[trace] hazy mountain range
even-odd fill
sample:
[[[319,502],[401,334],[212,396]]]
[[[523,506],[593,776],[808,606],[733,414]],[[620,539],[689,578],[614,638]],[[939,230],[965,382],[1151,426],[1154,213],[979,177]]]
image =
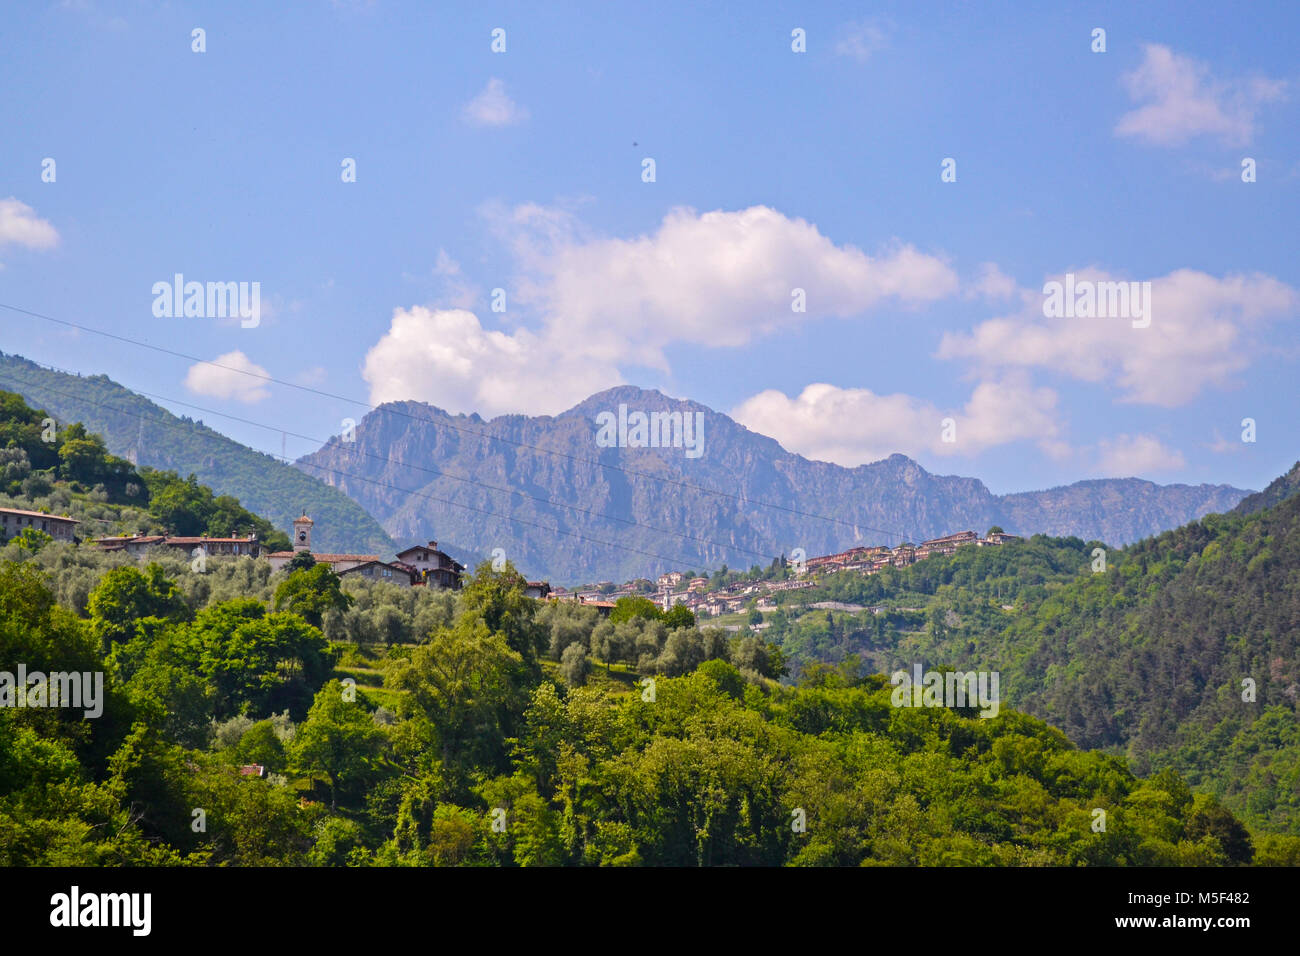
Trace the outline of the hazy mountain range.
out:
[[[629,386],[602,391],[558,416],[503,416],[487,421],[416,402],[389,403],[364,416],[351,443],[337,438],[296,465],[358,500],[397,541],[435,539],[468,565],[489,558],[497,547],[525,573],[557,583],[650,577],[669,569],[696,570],[766,564],[801,547],[809,557],[861,544],[915,541],[965,529],[984,531],[994,523],[1016,534],[1049,533],[1121,545],[1237,505],[1249,492],[1226,485],[1160,485],[1137,479],[1090,480],[1042,491],[995,496],[976,478],[933,475],[903,454],[853,468],[806,459],[702,405]],[[600,413],[616,413],[620,405],[645,412],[700,413],[704,424],[703,454],[691,458],[684,448],[599,447],[596,441]]]
[[[315,519],[320,550],[393,554],[395,542],[434,540],[471,567],[500,549],[526,574],[560,583],[652,577],[668,569],[701,570],[764,564],[802,548],[808,557],[864,544],[919,540],[965,529],[984,531],[994,523],[1013,533],[1067,535],[1121,545],[1237,505],[1251,492],[1226,485],[1160,485],[1137,479],[1089,480],[1043,491],[996,496],[976,478],[934,475],[902,454],[853,468],[807,459],[697,403],[629,386],[602,391],[558,416],[505,415],[488,421],[476,415],[453,415],[418,401],[386,404],[364,416],[351,443],[338,438],[290,466],[185,417],[179,417],[102,375],[86,377],[52,371],[20,357],[0,354],[0,385],[66,421],[80,420],[104,436],[110,450],[147,466],[195,474],[219,493],[231,494],[282,528],[305,508]],[[703,420],[703,445],[697,458],[685,448],[600,447],[597,417],[622,405],[635,412],[681,412]]]

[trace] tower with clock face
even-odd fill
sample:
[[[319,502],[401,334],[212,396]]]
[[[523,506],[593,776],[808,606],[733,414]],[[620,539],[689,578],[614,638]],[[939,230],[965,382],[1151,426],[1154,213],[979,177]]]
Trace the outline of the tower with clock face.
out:
[[[311,550],[311,530],[314,522],[304,513],[301,517],[293,521],[293,551],[298,552]]]

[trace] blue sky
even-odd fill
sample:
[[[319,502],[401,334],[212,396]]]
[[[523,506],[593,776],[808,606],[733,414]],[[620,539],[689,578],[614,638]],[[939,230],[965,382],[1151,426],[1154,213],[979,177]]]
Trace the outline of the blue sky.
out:
[[[0,52],[0,301],[361,400],[421,399],[458,413],[556,413],[601,388],[629,382],[700,401],[808,456],[853,465],[903,451],[935,472],[975,475],[999,493],[1112,475],[1261,487],[1299,457],[1296,216],[1300,203],[1300,83],[1293,51],[1300,11],[1294,4],[1057,5],[989,4],[449,4],[351,3],[98,3],[88,0],[8,9]],[[294,432],[325,437],[358,408],[0,311],[0,349]],[[155,317],[153,285],[180,272],[190,281],[258,281],[263,311],[255,328],[222,318]],[[1151,325],[1136,329],[1126,316],[1045,317],[1043,284],[1071,272],[1086,282],[1151,282]],[[170,404],[257,448],[279,450],[279,434]],[[1256,442],[1241,442],[1243,418],[1256,420]],[[941,182],[943,159],[955,159],[956,182]],[[1106,52],[1092,52],[1094,27],[1105,29]],[[1256,182],[1242,182],[1242,159],[1254,159]],[[794,29],[806,31],[806,53],[791,50]],[[804,289],[806,312],[792,312],[793,289]],[[493,29],[505,29],[505,52],[491,50]],[[492,311],[493,289],[505,290],[505,312]],[[341,181],[347,158],[356,161],[356,182]],[[204,30],[205,52],[193,52],[193,29]],[[313,447],[290,438],[292,456]]]

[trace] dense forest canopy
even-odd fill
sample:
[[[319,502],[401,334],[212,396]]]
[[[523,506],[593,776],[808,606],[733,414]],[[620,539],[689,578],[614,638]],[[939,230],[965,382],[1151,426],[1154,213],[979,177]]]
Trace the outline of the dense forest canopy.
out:
[[[0,562],[0,669],[104,670],[107,701],[98,721],[55,710],[0,708],[0,864],[624,865],[1205,864],[1297,862],[1300,838],[1251,832],[1212,795],[1196,793],[1172,770],[1138,780],[1118,757],[1079,749],[1042,721],[1007,708],[990,720],[960,709],[895,707],[885,677],[866,673],[858,661],[806,666],[793,687],[775,679],[771,648],[755,638],[640,616],[601,622],[590,608],[538,602],[524,596],[524,578],[483,564],[460,593],[331,579],[331,571],[271,575],[265,561],[215,559],[206,574],[193,574],[181,558],[143,566],[53,543],[34,556]],[[47,568],[97,576],[81,610],[60,602]],[[384,643],[352,643],[352,634],[380,637]],[[204,829],[193,828],[195,807],[204,810]],[[325,632],[302,614],[319,614]]]

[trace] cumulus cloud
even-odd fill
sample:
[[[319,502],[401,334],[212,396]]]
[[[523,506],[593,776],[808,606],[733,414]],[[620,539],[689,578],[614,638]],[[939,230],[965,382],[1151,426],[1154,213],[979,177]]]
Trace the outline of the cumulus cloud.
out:
[[[1256,113],[1263,104],[1281,99],[1285,92],[1286,82],[1259,77],[1226,81],[1214,78],[1206,66],[1163,45],[1145,44],[1143,61],[1135,71],[1124,75],[1123,80],[1134,102],[1143,104],[1121,117],[1115,130],[1118,135],[1132,137],[1154,145],[1176,146],[1200,135],[1214,136],[1228,146],[1245,146],[1254,138]]]
[[[1095,470],[1100,477],[1146,477],[1156,474],[1181,470],[1186,464],[1184,457],[1181,453],[1166,446],[1154,436],[1121,434],[1109,439],[1103,439],[1098,443]]]
[[[528,116],[528,112],[513,101],[506,92],[503,81],[495,77],[490,79],[484,89],[464,107],[463,114],[466,121],[474,125],[489,127],[501,127],[513,125],[524,121]]]
[[[474,313],[464,310],[434,310],[416,307],[394,311],[389,330],[369,351],[362,365],[372,404],[402,400],[426,401],[453,413],[479,412],[487,416],[515,412],[549,414],[563,411],[597,391],[621,383],[617,369],[612,364],[596,362],[568,343],[522,329],[509,334],[484,329]]]
[[[943,260],[897,242],[873,256],[847,245],[837,245],[810,224],[759,205],[738,212],[672,210],[653,233],[629,239],[593,237],[572,212],[527,203],[510,209],[488,208],[487,219],[516,255],[521,270],[508,301],[524,305],[537,316],[536,328],[502,332],[485,329],[476,315],[464,309],[396,309],[390,329],[372,351],[364,369],[373,402],[415,397],[451,410],[533,413],[562,410],[598,389],[621,383],[620,365],[668,369],[665,348],[676,344],[734,348],[798,322],[856,316],[877,306],[914,307],[957,292],[957,276]],[[436,271],[453,283],[459,279],[459,267],[440,255]],[[806,312],[792,311],[796,289],[806,298]]]
[[[673,343],[733,348],[796,322],[822,318],[856,316],[886,301],[912,307],[954,294],[959,282],[945,261],[898,242],[873,257],[850,245],[837,245],[806,220],[792,219],[764,205],[741,210],[699,213],[684,207],[670,211],[654,233],[633,238],[570,238],[573,224],[565,215],[524,209],[520,220],[535,234],[518,243],[530,276],[527,291],[543,308],[551,324],[586,343],[593,354],[612,360],[636,359],[640,364],[667,367],[661,349]],[[804,290],[806,312],[793,312],[796,290]]]
[[[248,404],[257,403],[271,397],[263,377],[270,375],[266,369],[252,362],[242,351],[237,350],[217,356],[211,363],[196,363],[190,367],[184,380],[184,387],[194,394],[224,399],[231,399]]]
[[[755,394],[732,411],[732,417],[752,430],[776,439],[787,449],[810,458],[851,467],[879,460],[897,451],[915,457],[923,454],[972,456],[993,447],[1023,440],[1034,440],[1050,454],[1056,454],[1061,443],[1055,411],[1057,396],[1050,388],[1035,388],[1021,378],[979,383],[961,410],[943,410],[924,400],[905,394],[878,395],[867,389],[839,387],[823,383],[809,385],[793,399],[774,389]],[[953,418],[955,442],[943,441],[945,418]]]
[[[945,333],[936,354],[941,358],[970,360],[978,371],[1042,368],[1088,382],[1114,384],[1124,391],[1121,400],[1167,407],[1185,404],[1207,387],[1230,387],[1263,349],[1253,332],[1264,323],[1293,313],[1298,300],[1294,289],[1261,273],[1218,278],[1199,271],[1183,269],[1151,281],[1149,327],[1135,329],[1128,318],[1044,318],[1042,296],[1030,295],[1018,313],[982,322],[969,333]],[[1075,281],[1118,281],[1118,277],[1090,268],[1075,273]]]
[[[1015,377],[978,384],[962,409],[942,409],[925,400],[905,394],[878,395],[866,389],[838,387],[823,383],[809,385],[795,398],[773,389],[754,395],[732,411],[732,417],[751,430],[772,437],[789,450],[809,458],[851,467],[879,460],[897,451],[911,457],[974,456],[995,447],[1030,440],[1049,458],[1103,477],[1148,477],[1179,471],[1186,466],[1185,456],[1148,434],[1122,434],[1102,439],[1092,445],[1073,447],[1065,440],[1056,409],[1058,397],[1054,389],[1032,386],[1025,377]],[[955,442],[943,442],[943,420],[953,418]]]
[[[57,245],[59,238],[57,231],[47,220],[39,218],[31,207],[13,197],[0,200],[0,245],[9,244],[19,245],[36,250],[50,249]]]

